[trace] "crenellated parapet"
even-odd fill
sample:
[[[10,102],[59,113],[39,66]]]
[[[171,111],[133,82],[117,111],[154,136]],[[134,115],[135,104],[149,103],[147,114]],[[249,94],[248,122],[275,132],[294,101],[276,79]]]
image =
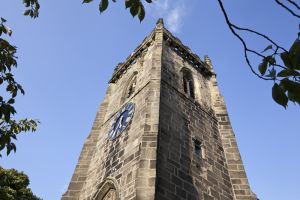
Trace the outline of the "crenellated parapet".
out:
[[[171,48],[174,51],[187,62],[191,65],[201,73],[205,76],[209,77],[214,74],[211,70],[210,72],[210,67],[204,62],[195,54],[191,51],[189,47],[185,46],[179,39],[174,36],[166,29],[164,29],[164,38],[165,44]]]
[[[118,81],[122,76],[122,75],[126,73],[126,72],[138,59],[139,58],[148,51],[148,48],[152,45],[155,38],[155,33],[153,30],[150,35],[146,37],[140,45],[126,58],[125,62],[121,63],[118,64],[114,70],[114,72],[110,81],[108,82],[110,83],[114,83]]]
[[[214,72],[211,71],[211,67],[206,63],[201,60],[196,54],[192,52],[190,48],[184,45],[181,40],[176,37],[165,28],[164,28],[162,19],[158,19],[157,25],[154,29],[142,42],[133,52],[133,53],[126,58],[125,62],[118,64],[115,69],[111,79],[108,83],[115,83],[130,67],[132,65],[144,54],[148,51],[148,49],[153,43],[155,39],[155,35],[157,32],[162,30],[163,34],[163,39],[166,45],[168,46],[181,57],[198,71],[202,74],[207,77],[214,75]]]

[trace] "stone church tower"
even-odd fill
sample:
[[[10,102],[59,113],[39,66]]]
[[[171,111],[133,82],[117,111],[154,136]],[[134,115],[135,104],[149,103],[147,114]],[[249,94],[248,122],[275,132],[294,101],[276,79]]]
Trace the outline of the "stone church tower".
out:
[[[112,76],[104,99],[98,111],[90,134],[85,142],[77,165],[67,191],[63,196],[61,200],[186,200],[257,200],[256,196],[251,191],[234,135],[223,98],[220,93],[210,59],[206,56],[203,61],[168,31],[164,27],[162,19],[160,19],[153,30],[125,61],[117,66]]]

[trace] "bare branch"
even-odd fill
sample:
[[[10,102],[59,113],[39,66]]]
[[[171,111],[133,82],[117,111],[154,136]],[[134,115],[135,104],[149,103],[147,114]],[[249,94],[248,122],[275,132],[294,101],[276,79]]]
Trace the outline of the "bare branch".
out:
[[[275,2],[289,12],[289,13],[298,18],[300,18],[300,15],[296,14],[296,13],[281,2],[279,0],[275,0]]]
[[[272,78],[266,78],[260,75],[256,72],[251,64],[251,63],[248,56],[248,52],[252,53],[262,58],[266,58],[265,56],[258,52],[254,50],[248,48],[246,43],[242,37],[235,31],[235,29],[239,30],[246,31],[253,33],[260,36],[264,38],[276,46],[276,49],[280,48],[281,49],[285,51],[287,51],[286,50],[275,43],[275,42],[265,35],[257,32],[250,29],[244,28],[239,27],[231,23],[221,0],[218,0],[221,10],[225,18],[226,23],[233,34],[234,35],[239,39],[243,46],[244,50],[244,56],[247,63],[249,67],[253,74],[254,74],[261,79],[266,80],[275,80]],[[281,67],[282,68],[286,68],[282,66],[275,64],[275,66]]]
[[[264,38],[277,47],[282,50],[286,52],[289,52],[286,49],[280,46],[267,36],[263,34],[253,30],[246,28],[242,28],[236,25],[232,24],[231,23],[232,27],[233,27],[238,30],[245,31],[258,35]]]
[[[295,1],[291,0],[287,0],[290,4],[294,5],[296,8],[300,10],[300,7]]]

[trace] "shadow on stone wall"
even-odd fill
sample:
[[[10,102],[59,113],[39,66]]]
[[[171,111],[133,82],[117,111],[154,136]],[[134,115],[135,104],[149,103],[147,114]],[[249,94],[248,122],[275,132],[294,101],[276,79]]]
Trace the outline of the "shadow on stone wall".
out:
[[[193,142],[191,133],[189,130],[189,122],[183,108],[185,107],[180,104],[180,98],[176,95],[172,94],[172,90],[167,89],[165,84],[163,84],[160,113],[160,127],[158,143],[156,188],[155,199],[160,200],[170,199],[175,200],[187,199],[192,200],[200,200],[201,195],[194,184],[192,172],[192,167],[196,168],[199,175],[201,172],[201,162],[194,161],[193,150]]]

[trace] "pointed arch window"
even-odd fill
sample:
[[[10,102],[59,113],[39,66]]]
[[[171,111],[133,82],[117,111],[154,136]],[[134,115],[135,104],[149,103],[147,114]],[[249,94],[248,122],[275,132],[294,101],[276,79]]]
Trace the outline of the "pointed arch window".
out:
[[[124,103],[126,99],[130,98],[136,91],[137,83],[137,72],[134,72],[130,78],[129,78],[123,91],[120,103]]]
[[[95,197],[92,199],[99,200],[119,200],[119,195],[118,191],[116,187],[117,186],[116,183],[117,183],[115,179],[108,178],[102,185],[99,189],[100,190],[96,193],[96,197]]]
[[[126,94],[126,98],[128,98],[135,92],[136,86],[136,82],[137,78],[135,75],[130,82],[128,86],[128,88]]]
[[[183,83],[183,87],[184,93],[185,93],[190,97],[194,99],[195,98],[194,83],[192,75],[190,71],[186,69],[183,69],[182,71]]]

